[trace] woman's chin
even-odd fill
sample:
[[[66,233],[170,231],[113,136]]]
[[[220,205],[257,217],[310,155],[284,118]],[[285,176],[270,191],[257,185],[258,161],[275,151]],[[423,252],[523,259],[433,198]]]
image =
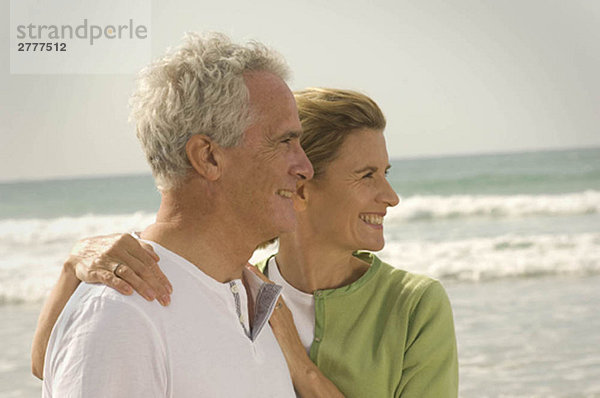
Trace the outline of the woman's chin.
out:
[[[381,241],[371,242],[365,242],[365,244],[360,248],[356,250],[364,251],[368,251],[375,252],[379,251],[383,249],[385,244],[385,243],[383,239]]]

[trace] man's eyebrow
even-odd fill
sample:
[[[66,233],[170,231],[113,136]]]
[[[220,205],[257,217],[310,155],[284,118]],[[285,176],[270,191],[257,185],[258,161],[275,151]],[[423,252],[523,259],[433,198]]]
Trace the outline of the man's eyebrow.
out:
[[[302,134],[302,131],[288,131],[274,138],[274,140],[278,141],[282,141],[290,139],[299,139]]]
[[[293,139],[300,138],[302,134],[302,131],[295,130],[297,131],[290,131],[284,134],[285,139],[286,138],[290,138]]]

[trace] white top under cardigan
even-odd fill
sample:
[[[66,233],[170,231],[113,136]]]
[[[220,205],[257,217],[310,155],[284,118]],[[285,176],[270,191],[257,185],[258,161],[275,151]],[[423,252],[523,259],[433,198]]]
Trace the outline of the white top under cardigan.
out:
[[[303,292],[290,285],[282,276],[278,268],[274,255],[268,260],[267,267],[267,274],[270,280],[283,287],[282,294],[286,304],[292,313],[294,321],[300,337],[301,341],[308,353],[310,352],[310,348],[314,339],[315,319],[315,302],[313,294]]]

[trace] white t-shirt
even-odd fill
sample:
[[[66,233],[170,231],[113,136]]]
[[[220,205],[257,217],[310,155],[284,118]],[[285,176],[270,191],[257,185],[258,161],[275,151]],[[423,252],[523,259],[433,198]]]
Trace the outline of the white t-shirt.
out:
[[[282,295],[286,304],[293,315],[294,322],[298,331],[301,341],[309,354],[310,348],[314,339],[315,319],[315,304],[314,295],[300,291],[288,283],[282,276],[278,268],[275,257],[275,255],[268,260],[267,267],[267,274],[270,280],[283,287]]]
[[[81,284],[66,306],[53,329],[48,345],[44,370],[43,397],[294,397],[294,392],[285,359],[266,320],[255,322],[253,330],[249,330],[246,289],[240,279],[224,284],[211,278],[183,258],[153,242],[149,242],[159,256],[161,268],[174,287],[171,304],[166,309],[155,301],[149,302],[138,295],[124,296],[105,286]],[[269,300],[260,300],[264,315],[270,315],[279,289],[260,289],[260,282],[251,272],[245,271],[244,278],[250,281],[251,298],[269,291]]]

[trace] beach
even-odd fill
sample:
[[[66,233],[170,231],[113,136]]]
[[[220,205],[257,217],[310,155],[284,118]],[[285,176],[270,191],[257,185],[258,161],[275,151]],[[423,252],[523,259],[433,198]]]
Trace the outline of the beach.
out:
[[[0,328],[0,339],[2,346],[2,355],[0,361],[0,397],[6,398],[19,397],[41,397],[41,381],[34,377],[31,372],[30,351],[32,338],[41,305],[27,304],[11,304],[0,306],[0,319],[2,320]]]
[[[389,210],[384,223],[386,246],[378,255],[393,266],[428,275],[443,282],[453,306],[459,351],[460,397],[600,397],[600,148],[573,150],[392,160],[389,180],[402,199],[398,206]],[[41,395],[41,382],[31,376],[29,357],[31,339],[41,304],[58,275],[62,262],[78,238],[98,234],[141,230],[152,221],[160,199],[149,175],[0,183],[0,320],[0,343],[3,354],[0,363],[0,397],[33,397]],[[254,253],[253,262],[277,249],[273,247]]]

